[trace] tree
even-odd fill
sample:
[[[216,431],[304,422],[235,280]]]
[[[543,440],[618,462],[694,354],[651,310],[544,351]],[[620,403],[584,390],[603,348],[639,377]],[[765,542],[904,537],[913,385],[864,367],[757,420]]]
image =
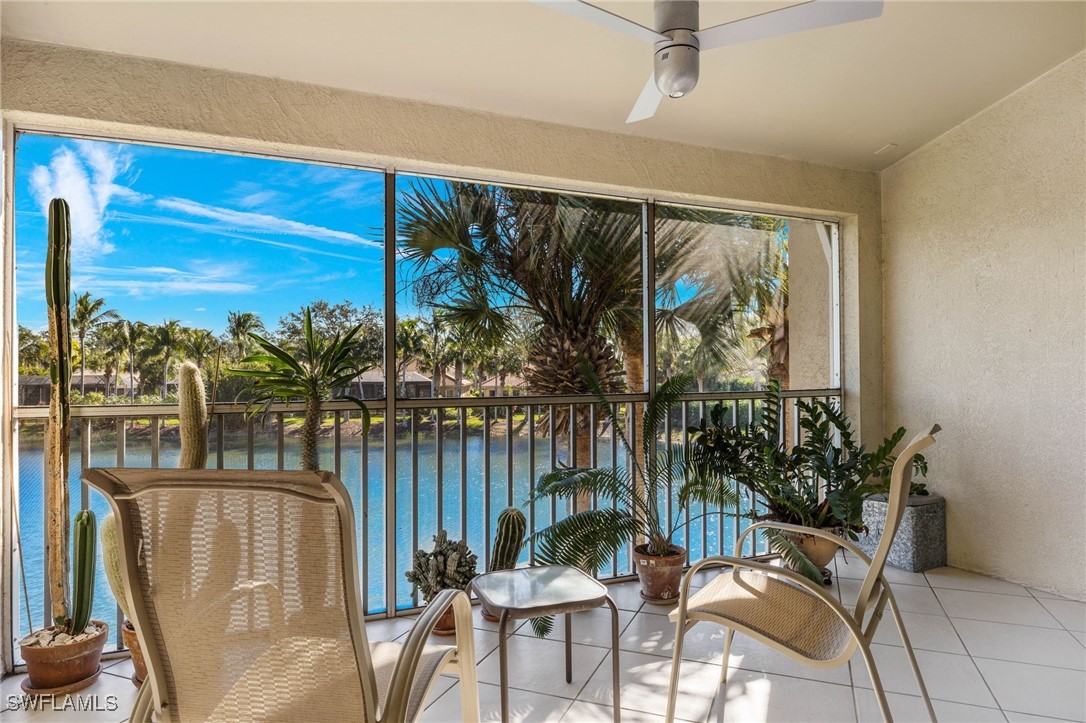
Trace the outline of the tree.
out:
[[[135,375],[137,358],[139,354],[142,344],[150,339],[151,328],[141,321],[131,322],[126,320],[121,322],[120,335],[129,363],[129,392],[130,400],[134,400],[136,389]]]
[[[252,312],[229,311],[228,313],[226,333],[234,345],[236,355],[239,360],[247,353],[250,334],[263,331],[264,325],[256,314]]]
[[[85,395],[85,361],[87,356],[85,340],[88,333],[106,321],[115,321],[120,318],[116,311],[105,308],[106,302],[103,298],[92,298],[90,291],[77,296],[72,314],[71,325],[75,332],[78,339],[80,351],[80,393]]]
[[[111,379],[116,387],[115,373],[119,370],[122,359],[126,352],[126,341],[124,333],[124,326],[127,322],[120,320],[104,323],[99,327],[95,336],[95,347],[101,361],[104,378],[105,394],[108,398],[110,394]]]
[[[185,351],[196,365],[202,369],[206,367],[206,362],[214,355],[219,347],[218,341],[211,331],[200,329],[189,329],[186,334],[185,345]]]
[[[296,349],[285,349],[254,333],[249,337],[261,351],[241,360],[243,364],[259,365],[264,368],[230,368],[227,373],[251,379],[248,407],[250,416],[259,412],[265,414],[275,401],[287,402],[300,399],[305,402],[305,414],[302,431],[301,465],[304,470],[319,470],[317,438],[321,420],[321,403],[333,396],[353,402],[362,410],[364,435],[369,425],[369,412],[361,399],[341,392],[367,367],[355,338],[362,332],[361,324],[328,338],[314,331],[310,311],[307,307],[303,312],[303,341]]]
[[[399,382],[401,398],[406,396],[406,373],[409,366],[423,359],[427,348],[425,323],[420,319],[414,317],[397,321],[395,340],[396,340],[397,378]]]
[[[154,328],[153,335],[154,350],[163,357],[162,384],[162,396],[164,400],[168,397],[168,380],[170,363],[176,352],[181,349],[185,336],[185,330],[177,320],[165,320],[162,324]]]
[[[334,305],[322,300],[313,302],[309,307],[303,307],[279,320],[275,335],[280,343],[298,345],[304,341],[304,322],[305,310],[309,308],[314,330],[319,336],[332,337],[337,334],[344,334],[353,327],[361,327],[354,342],[359,348],[359,355],[372,365],[379,365],[383,362],[384,340],[383,313],[368,304],[359,308],[347,299]]]
[[[49,348],[46,336],[27,327],[20,325],[18,342],[19,346],[19,373],[24,374],[44,375],[48,373],[48,358]]]

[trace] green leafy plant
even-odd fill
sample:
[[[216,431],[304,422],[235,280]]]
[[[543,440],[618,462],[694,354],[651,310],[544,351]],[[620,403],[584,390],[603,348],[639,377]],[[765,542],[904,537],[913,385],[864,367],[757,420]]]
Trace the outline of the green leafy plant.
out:
[[[902,426],[873,450],[856,443],[851,424],[835,403],[820,400],[796,402],[796,409],[802,440],[799,445],[787,447],[783,432],[783,401],[779,382],[771,381],[765,393],[760,415],[745,426],[732,426],[730,413],[721,404],[713,405],[708,419],[691,428],[691,463],[699,476],[735,481],[755,494],[767,512],[750,511],[743,516],[755,521],[770,519],[786,523],[831,530],[855,540],[865,529],[862,517],[863,501],[871,495],[887,491],[895,458],[893,452],[906,433]],[[766,533],[771,547],[796,569],[813,580],[822,581],[821,573],[790,539],[772,529]],[[921,476],[927,472],[926,461],[919,454],[914,461],[914,472]],[[928,494],[922,483],[913,483],[912,494]]]
[[[672,554],[675,534],[690,523],[711,513],[693,514],[692,504],[732,507],[736,501],[734,486],[719,475],[701,475],[688,464],[687,449],[681,444],[667,441],[661,446],[655,434],[692,380],[690,375],[675,376],[665,382],[645,406],[641,421],[646,432],[641,441],[641,456],[636,455],[625,434],[620,418],[595,379],[586,373],[606,417],[612,423],[615,435],[625,448],[628,465],[616,467],[578,468],[562,467],[542,475],[531,502],[552,498],[568,500],[583,496],[613,499],[617,504],[577,512],[533,534],[536,545],[535,562],[573,566],[595,574],[630,542],[644,540],[646,555],[665,556]],[[675,497],[670,519],[660,505],[670,491]],[[537,634],[549,633],[549,622],[532,620]]]
[[[439,592],[446,589],[465,590],[477,574],[477,555],[471,552],[464,540],[457,541],[449,540],[445,530],[441,530],[434,538],[434,547],[431,551],[417,550],[413,557],[412,568],[405,573],[405,577],[423,597],[426,602],[430,602]]]
[[[357,341],[363,326],[357,325],[342,334],[337,333],[330,338],[314,333],[310,307],[304,310],[302,342],[296,346],[281,347],[251,331],[248,335],[261,351],[241,359],[242,363],[251,364],[260,368],[229,368],[228,373],[249,379],[247,412],[250,416],[267,413],[273,402],[303,400],[305,408],[301,445],[301,467],[306,470],[319,470],[317,438],[320,426],[322,402],[332,398],[348,400],[356,404],[362,412],[362,434],[368,430],[371,418],[363,400],[343,392],[359,374],[371,366]]]

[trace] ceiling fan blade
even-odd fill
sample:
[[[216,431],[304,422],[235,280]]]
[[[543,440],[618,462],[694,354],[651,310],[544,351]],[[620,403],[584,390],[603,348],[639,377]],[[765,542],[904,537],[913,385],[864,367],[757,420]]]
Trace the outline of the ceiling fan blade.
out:
[[[654,115],[663,97],[656,85],[654,74],[650,75],[631,111],[626,121],[627,125],[633,123],[650,118]]]
[[[882,14],[883,0],[811,0],[805,3],[773,11],[705,29],[696,33],[702,51],[724,46],[753,41],[809,30],[874,18]]]
[[[621,33],[650,44],[667,38],[657,32],[632,21],[591,4],[577,0],[532,0],[533,2]]]

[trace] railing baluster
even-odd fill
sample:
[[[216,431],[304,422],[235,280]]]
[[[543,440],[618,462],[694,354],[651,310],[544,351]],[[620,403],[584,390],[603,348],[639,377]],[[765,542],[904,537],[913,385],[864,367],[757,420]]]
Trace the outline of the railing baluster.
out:
[[[281,471],[285,469],[285,441],[284,414],[280,411],[276,416],[277,433],[276,437],[277,445],[277,469]]]
[[[534,496],[536,484],[536,470],[535,407],[529,403],[527,407],[528,433],[528,452],[529,456],[528,467],[529,498]],[[533,500],[529,507],[529,532],[534,532],[536,528],[536,504]],[[535,543],[533,538],[530,542],[529,558],[534,560],[535,548]]]
[[[217,469],[224,469],[225,465],[225,415],[220,415],[216,421],[216,459]]]
[[[514,504],[514,488],[513,441],[513,406],[511,403],[506,409],[506,471],[507,493],[507,507],[512,507]]]
[[[444,428],[444,407],[437,407],[434,411],[435,441],[436,447],[436,514],[437,530],[444,529],[444,482],[443,478],[444,466],[444,452],[443,448]]]
[[[550,438],[549,451],[549,455],[550,469],[554,469],[557,465],[556,434],[555,405],[551,404],[548,408],[549,440]],[[550,502],[550,523],[553,524],[557,521],[557,508],[556,499],[552,496]]]
[[[247,459],[247,469],[251,470],[255,469],[255,419],[251,416],[246,419],[246,437]],[[338,464],[338,450],[337,448],[336,461],[337,465],[336,472],[337,476],[339,475]]]
[[[489,567],[491,542],[491,468],[489,406],[481,407],[483,426],[483,456],[484,490],[483,510],[484,522],[484,560],[486,567]]]
[[[126,418],[122,417],[118,417],[115,424],[116,430],[116,438],[115,442],[116,448],[116,465],[119,469],[125,467],[126,447]]]
[[[150,464],[152,468],[159,468],[160,464],[161,436],[161,416],[155,415],[150,418],[151,452]]]
[[[332,412],[333,416],[333,443],[334,471],[337,478],[341,478],[342,439],[341,412],[337,410]],[[253,446],[252,439],[250,438],[249,448],[252,455]]]
[[[91,466],[91,419],[82,419],[79,426],[80,430],[80,466],[81,472]],[[80,476],[80,489],[81,509],[85,510],[89,508],[89,489]]]
[[[459,436],[460,440],[459,455],[460,479],[460,539],[467,539],[468,499],[467,460],[467,408],[462,406],[459,410]]]
[[[411,463],[411,516],[412,552],[419,550],[419,534],[420,530],[419,509],[419,468],[418,445],[418,409],[411,409],[409,415],[409,424]],[[413,605],[418,605],[417,589],[412,592]],[[399,484],[394,484],[393,489],[394,491]]]
[[[358,552],[359,563],[362,567],[362,575],[361,582],[363,601],[363,613],[370,612],[369,579],[370,568],[369,561],[369,509],[369,452],[368,431],[361,433],[361,454],[360,465],[361,487],[361,518],[360,522],[362,529],[360,539],[361,547]],[[279,448],[280,470],[282,467],[282,444]]]

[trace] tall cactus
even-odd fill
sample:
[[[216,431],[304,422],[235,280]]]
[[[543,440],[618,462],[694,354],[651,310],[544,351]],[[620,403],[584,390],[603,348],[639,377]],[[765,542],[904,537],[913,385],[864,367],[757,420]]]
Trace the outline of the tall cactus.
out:
[[[48,315],[49,370],[51,383],[48,422],[46,428],[45,491],[46,519],[46,552],[49,574],[49,591],[52,617],[57,625],[66,626],[69,616],[69,596],[68,577],[70,568],[69,547],[70,528],[69,475],[69,439],[71,356],[70,315],[70,272],[71,228],[69,208],[65,200],[57,198],[50,202],[48,213],[48,240],[45,275],[45,286]]]
[[[191,362],[184,362],[180,368],[178,400],[181,447],[179,467],[186,469],[205,469],[208,455],[207,434],[207,413],[205,388],[201,373],[197,365]]]
[[[524,514],[517,508],[510,507],[502,511],[498,516],[495,536],[488,572],[513,569],[516,565],[523,547],[527,524]]]
[[[74,528],[73,559],[73,578],[71,616],[66,627],[71,635],[82,633],[89,623],[93,607],[96,560],[96,518],[91,510],[82,510],[76,515]]]
[[[118,525],[115,514],[111,513],[104,518],[100,531],[100,535],[103,561],[106,577],[113,595],[125,618],[132,619],[127,604],[126,588],[123,574],[119,548],[120,543],[118,531]]]

